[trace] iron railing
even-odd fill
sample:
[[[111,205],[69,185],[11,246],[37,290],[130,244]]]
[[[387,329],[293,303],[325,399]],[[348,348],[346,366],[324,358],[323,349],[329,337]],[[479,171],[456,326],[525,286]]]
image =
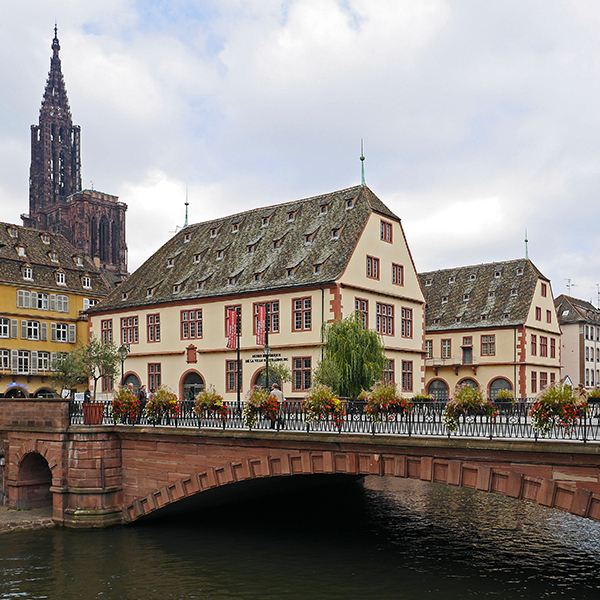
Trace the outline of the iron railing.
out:
[[[411,410],[404,413],[384,416],[379,420],[375,420],[364,411],[365,403],[358,401],[345,401],[345,412],[339,423],[326,419],[308,422],[301,401],[287,401],[282,404],[277,420],[272,420],[261,415],[252,430],[264,430],[358,434],[417,436],[433,436],[501,439],[545,439],[579,441],[600,441],[600,403],[589,402],[586,410],[575,426],[567,428],[556,425],[543,437],[531,424],[530,411],[535,399],[526,399],[512,403],[494,402],[496,415],[492,416],[461,416],[456,430],[451,432],[442,421],[446,401],[413,402]],[[236,402],[225,402],[229,413],[225,419],[210,413],[199,415],[194,411],[193,401],[183,401],[179,404],[177,417],[164,417],[158,421],[151,421],[145,414],[125,424],[136,426],[158,426],[217,429],[248,429],[242,414],[244,403],[238,406]],[[84,425],[83,402],[74,399],[70,404],[70,425]],[[103,405],[102,425],[116,425],[111,412],[111,402],[105,401]]]

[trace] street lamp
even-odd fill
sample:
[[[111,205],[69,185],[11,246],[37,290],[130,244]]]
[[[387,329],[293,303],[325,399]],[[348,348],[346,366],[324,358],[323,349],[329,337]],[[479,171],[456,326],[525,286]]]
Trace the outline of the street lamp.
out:
[[[121,363],[121,389],[124,384],[124,363],[129,353],[130,348],[128,344],[123,344],[118,348],[117,352],[119,356]]]

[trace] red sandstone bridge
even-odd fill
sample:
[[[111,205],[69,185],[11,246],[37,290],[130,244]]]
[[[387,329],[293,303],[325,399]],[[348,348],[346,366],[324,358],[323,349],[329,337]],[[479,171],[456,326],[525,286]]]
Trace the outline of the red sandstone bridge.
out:
[[[502,494],[600,521],[600,445],[596,440],[599,418],[590,419],[582,431],[555,439],[526,439],[529,425],[522,419],[507,418],[504,422],[474,419],[464,437],[443,435],[434,413],[417,418],[377,424],[368,434],[355,425],[363,420],[350,418],[340,434],[323,426],[309,432],[301,421],[284,422],[280,430],[227,427],[208,427],[209,423],[181,421],[155,426],[145,424],[117,425],[106,419],[99,425],[83,425],[71,402],[60,399],[0,399],[0,431],[3,441],[2,483],[7,502],[15,507],[52,503],[55,522],[70,527],[97,527],[125,523],[179,509],[200,506],[258,490],[269,483],[303,485],[368,476],[412,478]],[[501,436],[512,427],[519,437]],[[581,433],[588,442],[574,439]]]

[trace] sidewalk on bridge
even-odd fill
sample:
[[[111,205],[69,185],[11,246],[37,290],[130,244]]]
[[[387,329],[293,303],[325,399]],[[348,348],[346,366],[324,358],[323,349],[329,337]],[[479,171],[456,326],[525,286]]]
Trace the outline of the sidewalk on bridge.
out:
[[[5,506],[0,506],[0,533],[5,533],[13,531],[20,531],[46,528],[56,526],[52,518],[52,507],[48,507],[29,509],[16,509]]]

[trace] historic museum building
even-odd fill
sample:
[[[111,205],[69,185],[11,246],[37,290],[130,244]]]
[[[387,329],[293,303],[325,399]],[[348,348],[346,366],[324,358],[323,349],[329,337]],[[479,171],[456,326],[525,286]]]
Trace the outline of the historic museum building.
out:
[[[424,299],[400,220],[364,185],[297,201],[261,208],[184,227],[103,301],[90,311],[91,331],[102,340],[129,345],[129,354],[125,362],[125,382],[138,386],[145,383],[150,391],[163,383],[185,398],[211,384],[227,399],[237,398],[237,341],[231,338],[228,322],[234,308],[240,316],[241,393],[264,379],[265,349],[257,340],[258,315],[264,305],[269,311],[269,362],[288,365],[293,381],[282,388],[287,398],[303,398],[311,385],[312,372],[320,359],[321,331],[323,323],[360,311],[366,326],[381,333],[388,359],[383,377],[397,382],[405,395],[423,392],[425,370],[423,353]]]
[[[500,389],[510,389],[516,397],[533,397],[545,387],[560,379],[561,349],[561,332],[556,313],[550,283],[527,258],[448,269],[418,274],[427,301],[425,345],[426,359],[426,388],[428,393],[440,399],[452,397],[456,385],[466,384],[480,387],[493,399]]]
[[[39,124],[31,126],[31,151],[29,213],[21,216],[25,226],[63,235],[81,252],[87,255],[105,274],[107,281],[114,286],[127,276],[127,253],[125,223],[126,205],[115,196],[92,190],[82,190],[80,139],[80,127],[73,124],[59,57],[60,47],[55,27],[55,34],[52,44],[53,53],[39,116]]]
[[[587,388],[600,387],[600,310],[589,302],[565,295],[560,295],[555,300],[556,309],[562,332],[562,378],[568,378],[574,386],[583,385]]]
[[[30,229],[7,223],[0,223],[0,397],[29,397],[52,396],[57,389],[52,379],[53,373],[51,366],[58,353],[71,351],[79,340],[86,342],[88,338],[88,318],[84,312],[107,295],[110,290],[105,280],[87,257],[72,246],[62,235]]]

